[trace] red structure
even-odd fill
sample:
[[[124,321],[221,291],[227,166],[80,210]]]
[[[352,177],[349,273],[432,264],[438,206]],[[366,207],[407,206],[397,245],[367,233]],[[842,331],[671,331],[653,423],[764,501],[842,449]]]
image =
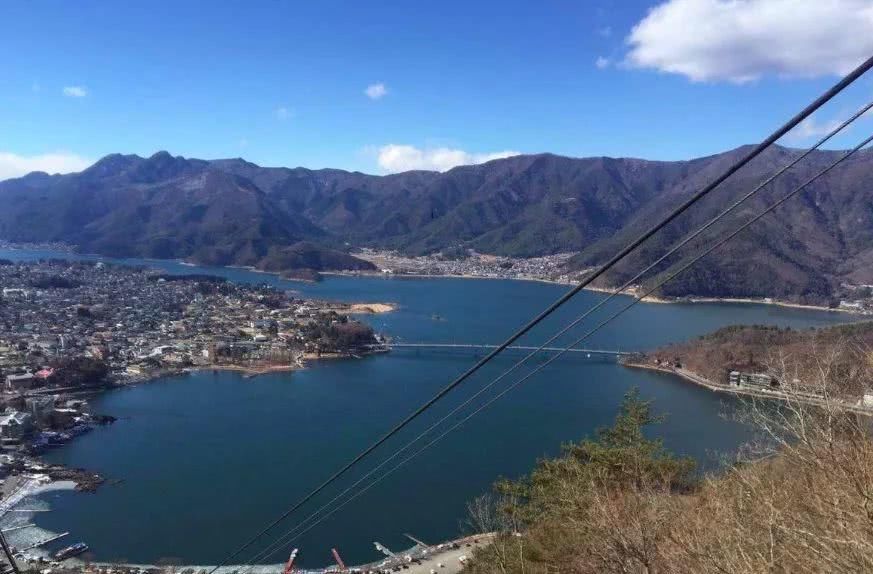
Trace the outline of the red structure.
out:
[[[331,551],[336,562],[339,567],[340,571],[344,572],[347,571],[347,568],[343,561],[338,552],[335,548],[332,548]]]
[[[284,574],[290,574],[294,571],[293,564],[295,559],[298,553],[298,549],[296,547],[291,553],[287,562],[284,569]]]

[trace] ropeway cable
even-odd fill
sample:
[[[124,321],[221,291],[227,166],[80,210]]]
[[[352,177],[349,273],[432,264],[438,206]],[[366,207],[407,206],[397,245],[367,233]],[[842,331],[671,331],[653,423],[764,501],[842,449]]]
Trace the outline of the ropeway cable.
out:
[[[294,511],[365,456],[420,414],[455,386],[491,359],[580,290],[609,268],[662,227],[719,184],[772,143],[774,137],[771,136],[731,168],[723,175],[674,211],[670,216],[623,250],[619,254],[556,302],[508,340],[496,348],[487,356],[415,412],[328,480],[266,528],[258,535],[213,569],[211,573],[249,546],[257,539]],[[871,58],[823,95],[774,134],[783,134],[824,103],[838,93],[873,65],[873,58]]]
[[[647,267],[574,320],[561,330],[528,354],[437,421],[365,474],[359,479],[304,519],[291,531],[273,543],[275,545],[300,528],[319,513],[355,488],[387,464],[427,435],[437,427],[450,418],[542,350],[633,284],[650,271],[735,209],[831,139],[873,107],[873,100],[833,129],[812,146],[781,168],[775,173],[696,230]],[[267,548],[252,558],[252,563],[256,563],[267,551],[273,552]]]
[[[781,170],[774,176],[770,178],[760,186],[742,198],[720,214],[716,218],[697,230],[697,231],[652,264],[626,284],[610,294],[610,296],[603,300],[571,323],[541,346],[538,350],[534,350],[527,356],[477,392],[463,403],[459,405],[448,414],[424,431],[418,436],[370,471],[360,479],[320,508],[300,523],[294,530],[298,529],[324,509],[365,480],[375,472],[426,435],[437,426],[452,416],[479,396],[516,368],[523,362],[535,354],[544,347],[570,329],[596,309],[623,290],[637,279],[662,261],[714,223],[715,220],[725,215],[748,198],[759,189],[774,179],[792,165],[807,155],[811,151],[835,135],[873,106],[873,102],[871,102],[834,130],[821,141],[793,162]],[[641,296],[628,306],[588,333],[582,338],[576,341],[526,376],[522,381],[549,364],[558,358],[571,348],[574,347],[607,323],[637,303],[642,298],[646,297],[662,285],[686,269],[692,264],[701,258],[701,256],[669,277]],[[792,195],[795,194],[834,167],[838,161],[823,172],[819,173],[816,177],[805,183],[802,187],[795,190]],[[292,531],[276,542],[280,542],[294,532]],[[749,225],[747,225],[730,236],[733,237],[737,233]],[[784,202],[789,197],[785,197],[780,203]],[[848,155],[839,160],[842,161],[848,157]],[[310,529],[308,528],[299,534],[302,534]],[[703,257],[711,251],[711,250],[703,254]],[[513,384],[513,387],[520,383]],[[255,560],[260,559],[256,556]],[[264,552],[258,555],[262,556]],[[855,151],[854,149],[849,155]]]
[[[459,427],[557,359],[565,353],[582,342],[604,326],[609,323],[654,292],[662,286],[723,245],[750,226],[771,212],[868,144],[873,140],[873,136],[870,136],[801,185],[756,216],[694,258],[641,295],[636,297],[627,305],[600,323],[568,346],[558,351],[555,355],[472,411],[414,453],[401,461],[365,487],[298,533],[295,538],[303,535],[324,520],[366,492],[385,478]],[[247,574],[251,567],[242,573]],[[270,553],[275,553],[276,547]]]
[[[873,57],[870,57],[733,164],[719,176],[672,211],[668,216],[621,249],[618,253],[545,309],[423,404],[408,415],[387,432],[259,531],[210,570],[212,574],[242,552],[369,455],[504,350],[607,271],[658,231],[675,219],[704,197],[784,135],[850,85],[873,66]]]

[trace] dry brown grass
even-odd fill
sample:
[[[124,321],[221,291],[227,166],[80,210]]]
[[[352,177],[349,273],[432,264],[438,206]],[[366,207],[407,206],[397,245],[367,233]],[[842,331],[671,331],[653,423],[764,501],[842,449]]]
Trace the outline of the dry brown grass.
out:
[[[865,347],[873,345],[873,321],[852,324],[816,329],[794,329],[769,326],[730,326],[686,342],[672,344],[648,353],[650,357],[681,363],[683,367],[718,383],[726,383],[730,370],[757,372],[772,370],[802,371],[820,363],[817,354],[839,346],[853,345]],[[854,356],[846,354],[842,357],[847,360],[854,360]],[[833,384],[841,384],[841,378],[834,377]],[[846,388],[845,393],[855,393],[857,389]],[[785,357],[789,359],[789,365],[784,362]],[[835,363],[831,369],[841,367]]]
[[[689,486],[678,467],[664,464],[640,465],[640,456],[662,457],[663,453],[636,445],[615,453],[615,445],[599,443],[601,457],[575,457],[572,448],[558,460],[540,463],[527,481],[501,484],[497,494],[472,506],[473,513],[489,519],[477,521],[476,528],[501,532],[495,545],[478,553],[469,568],[476,572],[525,573],[644,573],[873,572],[873,442],[870,418],[848,412],[839,398],[847,387],[860,390],[873,387],[870,349],[855,342],[843,340],[807,348],[801,357],[791,353],[776,354],[768,368],[782,380],[795,381],[798,394],[813,389],[824,397],[824,405],[814,407],[793,398],[777,404],[751,399],[742,411],[743,419],[759,431],[759,439],[742,450],[735,464],[715,476],[701,478]]]

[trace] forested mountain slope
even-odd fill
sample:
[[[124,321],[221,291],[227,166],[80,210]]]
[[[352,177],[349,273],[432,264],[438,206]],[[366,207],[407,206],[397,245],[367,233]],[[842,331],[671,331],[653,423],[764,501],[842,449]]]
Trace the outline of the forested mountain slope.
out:
[[[622,244],[705,184],[745,150],[741,149],[690,161],[668,162],[605,158],[569,158],[546,154],[517,156],[439,173],[418,171],[381,176],[331,169],[267,168],[239,159],[206,161],[172,156],[164,151],[147,158],[131,155],[109,155],[81,173],[50,176],[39,172],[0,183],[0,238],[15,241],[65,241],[87,251],[115,255],[188,258],[202,263],[251,265],[274,269],[307,267],[320,269],[371,268],[369,264],[342,252],[364,246],[398,249],[413,256],[460,245],[481,252],[522,257],[576,251],[570,266],[580,270],[603,261]],[[873,284],[873,155],[861,152],[726,247],[663,289],[665,295],[760,296],[822,301],[842,282]],[[775,146],[647,244],[606,280],[616,284],[760,181],[800,152]],[[833,160],[838,152],[816,152],[735,215],[748,218]],[[669,264],[680,264],[682,255]]]

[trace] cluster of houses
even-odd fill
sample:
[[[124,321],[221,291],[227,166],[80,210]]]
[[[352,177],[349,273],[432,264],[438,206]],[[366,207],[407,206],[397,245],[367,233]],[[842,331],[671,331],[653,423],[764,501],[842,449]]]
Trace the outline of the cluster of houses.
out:
[[[50,394],[62,396],[89,386],[130,382],[172,370],[195,366],[228,365],[299,364],[307,353],[348,352],[378,341],[371,329],[340,313],[342,305],[302,300],[267,286],[240,285],[204,276],[166,276],[146,269],[97,263],[57,261],[0,264],[0,398],[7,406],[0,423],[3,444],[12,444],[38,429],[55,428],[67,413],[71,418],[68,425],[86,414],[62,403],[52,406],[49,419],[41,408],[32,406]],[[30,403],[9,406],[22,397]]]
[[[514,279],[531,279],[569,282],[577,278],[566,273],[566,264],[574,254],[564,253],[532,258],[517,258],[483,254],[464,250],[464,257],[452,258],[439,253],[414,257],[408,257],[393,251],[380,251],[365,247],[356,255],[377,265],[383,274],[443,275]]]
[[[733,370],[728,373],[728,384],[733,387],[765,390],[769,390],[778,387],[778,381],[771,375],[764,373],[750,373]]]
[[[771,375],[766,373],[757,373],[732,370],[728,372],[725,383],[719,382],[714,384],[726,385],[738,389],[763,390],[772,390],[778,388],[779,384],[777,379]],[[654,365],[660,368],[669,369],[683,369],[683,365],[680,358],[676,357],[671,360],[659,357],[653,357],[651,360]]]
[[[19,396],[6,399],[5,409],[0,416],[0,443],[3,447],[16,449],[25,446],[30,450],[39,450],[44,447],[63,442],[76,435],[88,431],[93,420],[87,401],[83,399],[64,397],[60,395],[44,395],[31,397]]]
[[[326,322],[336,325],[348,324],[350,319],[336,312],[337,305],[301,300],[269,287],[240,285],[202,277],[167,277],[141,269],[92,263],[44,262],[0,266],[0,285],[9,293],[0,304],[0,368],[6,376],[7,387],[27,390],[59,376],[49,369],[57,357],[84,356],[105,362],[113,374],[135,374],[155,369],[203,363],[220,356],[213,350],[233,347],[251,361],[267,360],[278,355],[285,358],[308,352],[330,352],[332,341],[321,334],[314,340],[310,335],[309,324]],[[28,287],[46,276],[62,279],[73,287],[44,289]]]

